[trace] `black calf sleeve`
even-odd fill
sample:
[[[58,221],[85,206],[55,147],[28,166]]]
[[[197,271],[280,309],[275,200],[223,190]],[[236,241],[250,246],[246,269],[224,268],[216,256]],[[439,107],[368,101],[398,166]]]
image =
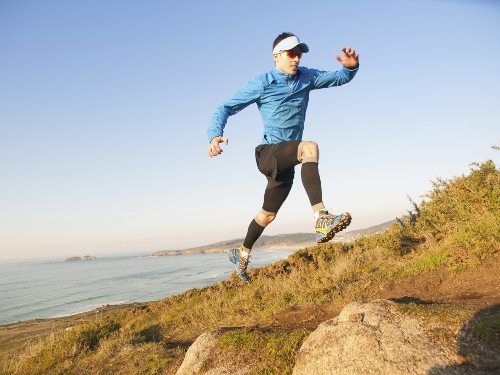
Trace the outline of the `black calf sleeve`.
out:
[[[314,162],[307,162],[302,164],[301,173],[302,181],[312,207],[313,206],[321,202],[322,202],[322,195],[321,182],[318,169],[318,163]]]
[[[247,234],[244,241],[243,246],[248,249],[252,249],[252,248],[254,244],[264,231],[265,227],[262,226],[257,223],[254,218],[250,224],[248,228]]]

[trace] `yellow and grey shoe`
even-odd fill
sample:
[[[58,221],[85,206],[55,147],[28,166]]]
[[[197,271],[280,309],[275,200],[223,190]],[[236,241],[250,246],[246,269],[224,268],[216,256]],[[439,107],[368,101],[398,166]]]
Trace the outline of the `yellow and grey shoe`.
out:
[[[245,282],[249,282],[249,277],[247,271],[250,256],[245,257],[240,254],[243,249],[243,245],[238,249],[229,249],[229,258],[231,262],[235,265],[236,271],[241,280]]]
[[[315,230],[317,243],[324,243],[329,241],[334,238],[335,234],[343,230],[350,224],[352,219],[350,213],[346,212],[339,215],[334,215],[330,214],[327,210],[321,210],[320,215],[316,222],[316,226]]]

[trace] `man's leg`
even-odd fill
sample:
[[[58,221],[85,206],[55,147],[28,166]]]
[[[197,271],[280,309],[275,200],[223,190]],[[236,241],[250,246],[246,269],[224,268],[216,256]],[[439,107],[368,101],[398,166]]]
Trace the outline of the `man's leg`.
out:
[[[322,194],[321,181],[318,168],[319,154],[319,150],[318,146],[315,142],[307,141],[292,141],[283,143],[283,146],[279,148],[277,153],[278,163],[278,168],[285,168],[291,165],[296,165],[302,163],[301,174],[302,182],[314,213],[317,219],[321,210],[325,208],[322,198]]]
[[[277,213],[289,194],[293,183],[293,171],[287,181],[274,181],[270,178],[264,194],[264,204],[250,224],[243,244],[244,250],[249,252],[266,227],[275,219]]]
[[[270,212],[260,209],[256,216],[249,225],[245,239],[243,243],[243,248],[244,256],[248,256],[248,254],[251,250],[254,244],[257,240],[262,234],[265,228],[274,220],[276,216],[276,212]]]
[[[289,194],[293,181],[294,171],[294,167],[298,164],[302,163],[302,168],[301,175],[303,184],[310,201],[316,220],[325,207],[322,200],[322,195],[321,182],[318,169],[319,151],[317,143],[306,141],[288,141],[280,144],[276,151],[275,155],[277,160],[277,182],[270,179],[265,194],[263,207],[254,220],[250,223],[246,237],[243,246],[243,251],[245,255],[249,253],[256,240],[260,237],[267,225],[274,220],[277,212]]]
[[[316,219],[318,218],[321,210],[325,208],[325,206],[322,200],[322,194],[321,181],[318,168],[319,156],[319,150],[318,146],[315,142],[303,141],[298,146],[297,152],[299,161],[302,163],[301,176],[304,188],[307,194]]]
[[[249,225],[247,233],[242,246],[238,249],[230,249],[230,260],[235,264],[239,277],[247,283],[248,279],[247,271],[249,256],[253,246],[257,240],[262,234],[264,230],[275,218],[277,213],[288,196],[293,184],[294,172],[294,165],[284,170],[280,170],[279,168],[275,179],[268,177],[268,183],[265,189],[263,206]]]
[[[318,145],[315,142],[306,141],[299,143],[298,150],[298,158],[302,164],[301,174],[303,185],[309,198],[316,220],[316,226],[315,230],[317,234],[317,239],[318,243],[326,242],[332,239],[336,233],[344,229],[350,224],[351,220],[350,214],[346,212],[339,215],[333,215],[326,210],[322,198],[321,182],[318,169],[319,153]]]
[[[250,224],[243,245],[245,253],[249,253],[254,244],[264,231],[265,227],[271,223],[275,218],[277,213],[289,194],[292,186],[295,172],[294,167],[301,162],[297,159],[300,141],[287,141],[279,144],[274,154],[276,161],[276,178],[269,177],[264,196],[264,202],[262,207]]]
[[[249,225],[243,244],[239,249],[237,257],[235,253],[234,258],[241,258],[239,269],[241,278],[245,281],[246,268],[248,264],[248,258],[253,246],[257,240],[262,234],[264,230],[275,218],[277,213],[289,194],[293,183],[293,179],[294,171],[292,166],[291,171],[287,171],[276,177],[284,179],[282,181],[278,180],[268,179],[268,183],[264,195],[264,202],[262,207]],[[235,263],[232,258],[233,263]]]

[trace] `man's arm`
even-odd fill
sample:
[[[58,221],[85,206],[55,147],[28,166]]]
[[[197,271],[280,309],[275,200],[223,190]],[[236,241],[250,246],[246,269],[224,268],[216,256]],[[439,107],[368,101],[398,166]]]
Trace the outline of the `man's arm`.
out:
[[[313,77],[312,81],[313,89],[318,89],[342,85],[352,80],[358,71],[359,65],[359,55],[356,54],[354,49],[348,48],[342,48],[344,55],[341,57],[337,55],[336,58],[343,66],[339,71],[322,71],[313,69],[309,69],[312,73]]]
[[[219,143],[228,143],[227,139],[223,137],[223,132],[226,124],[229,117],[237,113],[249,105],[256,102],[263,92],[263,86],[259,79],[254,79],[247,84],[243,89],[239,91],[219,107],[214,114],[210,125],[207,132],[208,136],[209,144],[208,154],[210,157],[219,155],[222,151],[219,146]]]

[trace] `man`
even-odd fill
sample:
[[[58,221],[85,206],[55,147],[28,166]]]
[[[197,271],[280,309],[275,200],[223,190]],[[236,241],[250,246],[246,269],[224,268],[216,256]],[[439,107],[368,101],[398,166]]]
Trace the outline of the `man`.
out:
[[[209,145],[208,150],[209,157],[220,155],[223,151],[220,147],[220,143],[228,144],[228,139],[222,135],[229,116],[233,115],[253,103],[257,103],[264,125],[264,133],[262,144],[256,147],[255,155],[258,168],[267,178],[268,182],[265,190],[263,206],[249,225],[246,237],[240,248],[229,250],[229,258],[235,266],[239,277],[245,282],[249,281],[247,270],[251,249],[268,224],[272,222],[291,189],[296,165],[302,164],[301,173],[302,181],[316,219],[317,242],[322,243],[331,240],[335,234],[349,225],[352,218],[348,212],[338,215],[333,215],[325,209],[322,199],[321,183],[318,168],[319,149],[316,143],[302,140],[305,117],[311,90],[343,85],[354,77],[358,69],[358,56],[352,48],[342,48],[344,55],[335,57],[343,66],[339,71],[331,72],[299,67],[302,54],[309,51],[308,46],[300,41],[296,35],[286,32],[279,35],[273,43],[274,69],[254,79],[216,110],[208,130]]]

